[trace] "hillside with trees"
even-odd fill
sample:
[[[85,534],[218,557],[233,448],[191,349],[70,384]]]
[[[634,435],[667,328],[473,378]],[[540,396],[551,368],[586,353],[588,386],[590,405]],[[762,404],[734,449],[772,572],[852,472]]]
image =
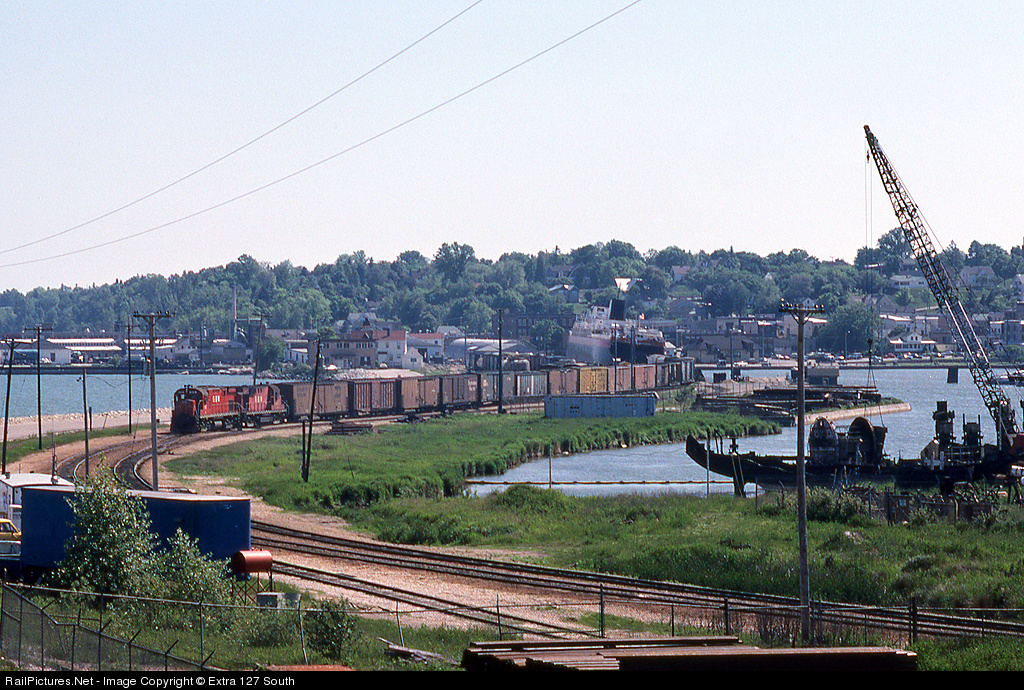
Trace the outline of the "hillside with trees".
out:
[[[414,331],[431,331],[442,325],[460,326],[467,333],[491,333],[495,313],[567,314],[616,296],[615,277],[639,279],[627,295],[627,312],[653,318],[677,318],[673,306],[683,301],[700,305],[708,316],[776,313],[779,302],[809,299],[824,306],[826,314],[856,325],[867,316],[849,305],[852,295],[886,295],[898,305],[934,305],[927,289],[900,287],[892,278],[915,268],[899,229],[884,234],[874,248],[861,248],[854,263],[820,260],[799,249],[762,256],[730,249],[693,253],[674,246],[642,254],[632,244],[619,240],[585,245],[567,252],[507,253],[495,260],[478,257],[471,245],[444,243],[431,258],[410,250],[391,261],[378,261],[361,251],[309,269],[286,262],[271,266],[245,254],[229,264],[171,276],[145,275],[94,287],[37,288],[25,294],[10,289],[0,294],[0,331],[14,334],[35,323],[51,323],[55,331],[109,331],[124,327],[133,311],[166,311],[173,315],[168,327],[179,332],[233,332],[232,315],[266,314],[269,328],[327,331],[351,312],[374,311],[380,318],[395,321]],[[972,311],[994,311],[1014,308],[1020,294],[1014,292],[1015,277],[1024,271],[1024,248],[1005,249],[973,242],[965,254],[953,245],[943,253],[952,274],[968,267],[989,267],[993,276],[988,283],[968,291]],[[579,301],[568,301],[564,291],[550,289],[563,284],[576,286]],[[548,323],[536,336],[554,342],[561,334]]]

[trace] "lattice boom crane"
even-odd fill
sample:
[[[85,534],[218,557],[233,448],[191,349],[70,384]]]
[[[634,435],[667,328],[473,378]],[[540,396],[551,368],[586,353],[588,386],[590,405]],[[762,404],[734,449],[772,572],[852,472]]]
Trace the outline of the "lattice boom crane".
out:
[[[916,204],[904,187],[869,128],[864,126],[870,151],[905,237],[924,276],[937,302],[949,320],[954,337],[965,358],[975,383],[996,426],[999,448],[1008,451],[1018,433],[1014,407],[997,382],[983,344],[965,310],[957,284],[951,279],[932,243],[926,226]]]

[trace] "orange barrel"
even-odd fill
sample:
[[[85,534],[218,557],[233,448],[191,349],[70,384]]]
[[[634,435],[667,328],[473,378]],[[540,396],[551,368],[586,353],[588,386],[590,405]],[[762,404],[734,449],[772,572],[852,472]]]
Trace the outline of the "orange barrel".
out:
[[[264,550],[250,550],[248,551],[238,551],[232,556],[231,563],[232,570],[237,574],[247,574],[263,572],[270,572],[272,568],[273,558],[271,552]]]

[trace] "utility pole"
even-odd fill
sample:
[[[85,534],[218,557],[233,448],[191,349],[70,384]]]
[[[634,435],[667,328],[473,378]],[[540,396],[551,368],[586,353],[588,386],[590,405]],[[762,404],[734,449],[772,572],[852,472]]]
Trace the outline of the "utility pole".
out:
[[[41,411],[41,334],[45,331],[52,331],[52,327],[48,324],[37,324],[36,326],[24,329],[25,332],[34,330],[36,332],[37,358],[37,410],[38,432],[38,448],[42,451],[42,434]]]
[[[255,386],[257,377],[259,349],[260,341],[264,320],[268,315],[261,313],[253,313],[252,316],[259,318],[259,326],[256,333],[254,353],[253,360],[254,360],[253,371],[253,386]]]
[[[6,461],[8,434],[9,411],[10,389],[13,361],[13,355],[16,344],[16,342],[12,337],[9,342],[8,358],[7,363],[7,381],[5,401],[5,411],[3,441],[2,454],[2,466],[0,470],[6,475]]]
[[[85,449],[84,453],[85,467],[85,474],[87,478],[89,474],[89,463],[90,459],[89,444],[89,433],[90,429],[89,420],[89,413],[87,401],[87,388],[86,384],[87,370],[83,368],[82,372],[83,408],[84,430],[84,437]]]
[[[498,310],[498,411],[499,415],[504,412],[503,405],[503,368],[502,364],[503,354],[502,348],[503,328],[503,309]]]
[[[143,313],[135,312],[133,316],[146,322],[148,326],[150,353],[150,377],[151,399],[151,428],[152,468],[152,490],[159,491],[158,476],[156,403],[156,370],[155,347],[155,324],[158,319],[170,318],[170,314],[166,312]]]
[[[801,614],[801,629],[802,637],[805,642],[810,639],[810,609],[809,558],[807,536],[806,493],[805,430],[805,406],[804,327],[811,315],[823,313],[824,309],[820,306],[808,307],[783,302],[780,306],[780,313],[792,315],[798,324],[797,372],[798,384],[797,470],[799,557],[799,590]]]
[[[308,438],[305,444],[301,475],[304,482],[308,482],[309,470],[311,462],[311,446],[316,405],[316,396],[321,349],[321,341],[318,337],[314,368],[313,385],[311,395],[311,403]]]

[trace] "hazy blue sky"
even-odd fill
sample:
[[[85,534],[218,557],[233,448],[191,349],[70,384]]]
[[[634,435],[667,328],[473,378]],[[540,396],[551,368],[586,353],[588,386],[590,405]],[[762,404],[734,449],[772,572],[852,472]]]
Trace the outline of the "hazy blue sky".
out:
[[[503,252],[564,249],[621,239],[644,251],[674,245],[694,251],[731,247],[763,254],[801,247],[821,258],[846,258],[896,224],[876,174],[866,166],[863,125],[870,125],[941,244],[995,243],[1007,248],[1024,242],[1020,211],[1024,195],[1024,2],[697,2],[643,0],[600,25],[445,106],[429,111],[630,4],[630,0],[485,0],[401,56],[306,114],[228,159],[157,195],[80,229],[65,231],[163,188],[267,132],[360,76],[470,6],[475,0],[283,2],[8,2],[0,5],[0,210],[0,289],[102,283],[148,273],[169,275],[230,262],[245,253],[271,265],[285,260],[310,268],[358,250],[383,261],[412,248],[431,258],[443,241],[471,244],[479,257],[497,259]],[[261,191],[227,202],[331,156],[335,158]]]

